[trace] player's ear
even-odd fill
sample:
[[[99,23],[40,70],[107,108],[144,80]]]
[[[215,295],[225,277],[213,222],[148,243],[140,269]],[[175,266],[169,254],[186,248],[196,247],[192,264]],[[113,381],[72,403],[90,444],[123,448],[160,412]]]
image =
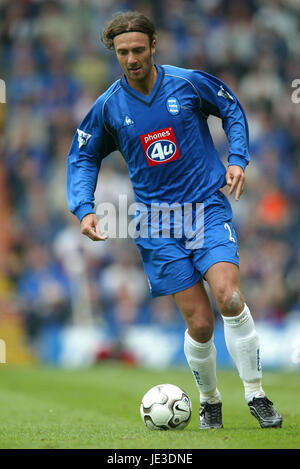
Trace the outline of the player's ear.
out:
[[[154,55],[156,50],[156,41],[154,38],[151,45],[151,54]]]

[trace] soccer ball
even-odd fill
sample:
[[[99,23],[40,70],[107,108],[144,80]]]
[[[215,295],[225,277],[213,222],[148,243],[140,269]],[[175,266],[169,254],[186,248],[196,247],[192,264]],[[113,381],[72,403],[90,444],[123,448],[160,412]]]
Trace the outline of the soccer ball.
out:
[[[182,389],[175,385],[171,384],[160,384],[150,389],[143,397],[140,407],[140,412],[142,420],[149,429],[154,430],[184,429],[188,424],[190,420],[192,412],[192,405],[189,397]]]

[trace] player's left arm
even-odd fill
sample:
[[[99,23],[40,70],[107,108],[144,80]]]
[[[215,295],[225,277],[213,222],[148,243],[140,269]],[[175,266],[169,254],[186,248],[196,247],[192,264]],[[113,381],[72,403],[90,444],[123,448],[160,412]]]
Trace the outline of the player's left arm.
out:
[[[201,104],[201,110],[204,115],[209,116],[210,114],[218,117],[222,119],[223,128],[226,134],[229,145],[228,164],[226,175],[226,181],[230,189],[228,193],[232,194],[235,190],[235,199],[238,200],[243,192],[245,183],[245,170],[250,160],[249,149],[249,134],[248,125],[245,113],[238,99],[225,83],[213,76],[203,72],[194,72],[195,83],[199,92]]]
[[[232,194],[236,189],[235,196],[235,200],[238,201],[244,190],[245,182],[245,173],[242,167],[238,165],[230,165],[227,167],[226,176],[226,180],[227,184],[229,187],[229,194]]]

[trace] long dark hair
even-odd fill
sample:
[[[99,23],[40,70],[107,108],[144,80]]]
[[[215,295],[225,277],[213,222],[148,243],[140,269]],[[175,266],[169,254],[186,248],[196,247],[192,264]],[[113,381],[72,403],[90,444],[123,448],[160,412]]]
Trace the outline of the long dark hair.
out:
[[[135,11],[130,12],[122,13],[117,13],[113,18],[107,25],[101,36],[101,40],[109,50],[114,48],[113,40],[117,35],[128,32],[141,32],[148,35],[151,47],[153,41],[156,37],[156,33],[155,28],[152,22],[144,15]]]

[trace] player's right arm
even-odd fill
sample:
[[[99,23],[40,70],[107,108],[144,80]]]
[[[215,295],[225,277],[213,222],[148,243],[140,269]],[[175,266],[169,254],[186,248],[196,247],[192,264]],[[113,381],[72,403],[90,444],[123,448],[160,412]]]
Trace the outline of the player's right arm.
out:
[[[87,236],[92,240],[95,241],[104,241],[107,239],[107,235],[101,231],[99,226],[98,219],[95,213],[89,213],[82,218],[81,223],[81,233]]]
[[[74,136],[68,157],[67,164],[67,198],[70,211],[80,220],[82,233],[94,241],[107,239],[106,237],[99,229],[97,217],[94,210],[94,195],[96,187],[102,159],[117,148],[113,138],[106,129],[102,120],[102,101],[100,96],[81,123]]]

